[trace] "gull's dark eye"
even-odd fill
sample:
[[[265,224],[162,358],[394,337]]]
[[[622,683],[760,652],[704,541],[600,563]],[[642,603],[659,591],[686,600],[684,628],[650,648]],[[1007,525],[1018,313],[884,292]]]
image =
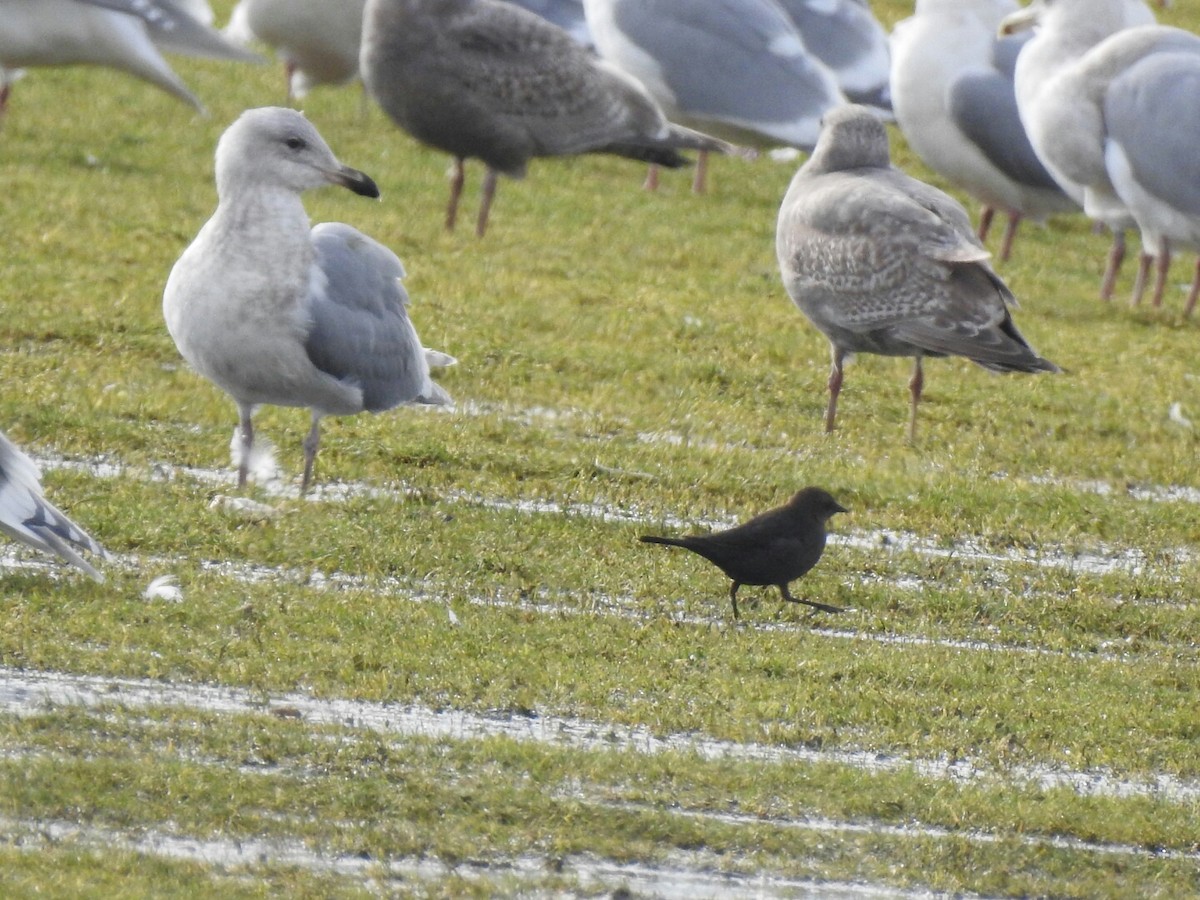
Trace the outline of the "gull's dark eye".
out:
[[[293,136],[286,139],[285,144],[288,148],[294,151],[298,151],[304,149],[307,145],[305,141],[301,138]]]

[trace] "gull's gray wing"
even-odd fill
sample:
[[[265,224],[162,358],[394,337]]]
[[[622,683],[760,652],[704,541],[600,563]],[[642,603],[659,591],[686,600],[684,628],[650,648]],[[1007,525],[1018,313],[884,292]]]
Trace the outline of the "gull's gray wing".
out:
[[[1104,111],[1109,139],[1119,144],[1129,163],[1134,178],[1143,189],[1181,212],[1193,216],[1200,215],[1200,185],[1197,156],[1200,145],[1200,120],[1197,116],[1197,100],[1200,96],[1200,55],[1185,53],[1163,53],[1150,56],[1132,66],[1114,80],[1105,96]]]
[[[582,0],[509,0],[561,28],[569,34],[579,43],[585,46],[591,46],[591,38],[584,12]]]
[[[1021,51],[1024,47],[1034,36],[1034,32],[1030,30],[1000,36],[993,40],[991,56],[991,65],[1011,83],[1015,80],[1016,65]]]
[[[803,193],[791,202],[820,230],[841,236],[865,236],[878,245],[910,245],[923,256],[947,262],[971,262],[985,259],[990,255],[978,240],[966,209],[949,195],[894,168],[855,169],[824,174],[813,180],[816,189],[807,196]]]
[[[823,110],[842,101],[833,78],[814,57],[810,56],[792,22],[776,3],[742,3],[720,0],[700,3],[689,0],[636,0],[615,5],[614,18],[620,30],[660,65],[663,80],[675,96],[676,106],[689,115],[724,119],[750,128],[776,126],[818,118]],[[706,61],[707,77],[694,78],[696,58]]]
[[[1012,83],[994,70],[977,69],[964,73],[951,84],[948,93],[948,108],[951,117],[962,133],[1004,174],[1023,185],[1053,190],[1058,188],[1057,183],[1035,154],[1019,116]]]
[[[198,20],[171,0],[76,0],[82,3],[136,16],[146,24],[150,37],[160,49],[184,55],[258,63],[266,62],[260,55],[235,45],[223,37],[219,32]]]
[[[807,48],[836,74],[842,90],[852,102],[890,108],[889,64],[890,58],[887,32],[865,4],[850,0],[781,0],[781,5],[797,27]]]
[[[376,413],[405,402],[437,402],[441,390],[431,382],[426,354],[405,309],[410,300],[400,281],[406,273],[399,259],[388,248],[343,223],[322,223],[311,230],[315,255],[308,299],[312,327],[304,346],[311,361],[319,369],[339,379],[355,384],[363,390],[363,409]]]
[[[5,436],[0,433],[0,531],[18,541],[32,547],[57,554],[98,581],[104,581],[103,576],[79,555],[76,548],[89,551],[103,557],[108,556],[103,548],[84,531],[43,497],[40,481],[40,473],[31,459]]]

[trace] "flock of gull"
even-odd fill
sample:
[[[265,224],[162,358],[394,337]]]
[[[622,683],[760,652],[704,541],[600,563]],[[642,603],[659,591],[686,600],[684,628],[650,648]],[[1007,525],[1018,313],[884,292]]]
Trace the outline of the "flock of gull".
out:
[[[698,153],[694,190],[705,190],[708,153],[747,157],[765,148],[791,147],[807,153],[778,210],[776,249],[784,287],[800,311],[829,339],[832,360],[825,428],[833,430],[846,355],[859,352],[914,358],[908,436],[914,436],[927,356],[958,355],[996,372],[1058,372],[1020,335],[1009,312],[1015,298],[992,266],[983,242],[996,211],[1009,218],[999,257],[1009,257],[1019,221],[1081,211],[1113,234],[1100,294],[1109,298],[1131,227],[1142,235],[1134,302],[1155,270],[1154,303],[1161,303],[1172,251],[1200,249],[1200,120],[1200,36],[1158,24],[1142,0],[916,0],[914,13],[889,35],[860,0],[240,0],[224,32],[215,30],[206,0],[0,0],[0,114],[15,115],[11,86],[26,68],[78,64],[104,65],[139,77],[200,110],[201,102],[165,62],[164,51],[243,62],[262,61],[254,46],[269,45],[284,62],[288,102],[319,86],[361,81],[365,93],[400,130],[454,159],[445,224],[454,228],[470,159],[485,166],[475,233],[483,237],[500,175],[521,179],[534,158],[605,152],[651,164],[650,188],[659,166],[681,167]],[[216,150],[217,209],[170,271],[162,298],[166,326],[185,360],[233,398],[240,414],[234,445],[240,487],[251,472],[254,409],[263,404],[305,407],[312,416],[299,492],[311,485],[323,416],[452,402],[430,373],[455,359],[422,345],[409,315],[403,264],[389,249],[346,223],[309,224],[301,193],[331,183],[369,197],[379,194],[371,177],[340,162],[312,123],[290,107],[247,110],[223,133]],[[42,496],[35,464],[0,435],[0,528],[15,539],[61,555],[97,578],[75,549],[104,551]],[[925,164],[984,205],[978,228],[955,199],[891,166],[885,121],[893,121]],[[1190,314],[1200,292],[1200,263],[1184,308]]]

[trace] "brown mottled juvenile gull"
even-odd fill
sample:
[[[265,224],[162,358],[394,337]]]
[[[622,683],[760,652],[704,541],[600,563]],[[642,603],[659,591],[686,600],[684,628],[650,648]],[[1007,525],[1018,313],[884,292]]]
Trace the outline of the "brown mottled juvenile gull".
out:
[[[688,162],[678,149],[734,151],[730,144],[670,122],[639,82],[583,49],[566,32],[520,7],[497,0],[367,0],[360,67],[370,93],[397,125],[421,142],[452,154],[456,163],[445,224],[452,229],[464,180],[463,161],[478,157],[487,167],[476,233],[484,233],[498,173],[520,179],[531,158],[604,152],[676,168]]]
[[[1014,296],[986,261],[989,255],[972,230],[966,210],[948,195],[891,167],[886,130],[877,117],[864,106],[848,106],[829,112],[814,153],[795,175],[783,200],[777,224],[777,254],[785,288],[798,307],[831,342],[832,361],[825,431],[833,430],[845,356],[857,352],[914,357],[909,435],[912,440],[923,383],[922,358],[957,354],[995,372],[1059,372],[1057,366],[1036,354],[1015,327],[1008,310]]]
[[[400,282],[405,272],[399,259],[387,248],[344,223],[322,223],[311,229],[300,197],[303,191],[333,183],[363,196],[378,197],[378,189],[368,175],[340,164],[313,125],[299,112],[279,107],[245,111],[221,136],[216,153],[217,210],[173,267],[163,295],[165,323],[182,355],[198,371],[232,396],[240,413],[239,487],[246,483],[253,444],[252,413],[259,404],[309,407],[313,426],[304,441],[305,462],[300,494],[307,492],[319,443],[321,417],[383,411],[403,403],[450,404],[450,397],[430,379],[430,364],[449,365],[453,358],[423,348],[406,311],[408,296]]]
[[[26,545],[56,554],[100,582],[104,577],[76,551],[83,550],[105,558],[107,553],[95,540],[43,497],[38,468],[30,458],[4,435],[0,433],[0,532]]]

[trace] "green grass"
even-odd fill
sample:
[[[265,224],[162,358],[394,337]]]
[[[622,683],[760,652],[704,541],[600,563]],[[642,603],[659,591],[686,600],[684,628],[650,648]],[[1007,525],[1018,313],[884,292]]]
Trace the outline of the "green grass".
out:
[[[1196,323],[1180,319],[1181,289],[1158,311],[1095,299],[1105,243],[1079,218],[1024,229],[1003,274],[1021,300],[1016,322],[1039,351],[1068,370],[1058,377],[994,377],[960,360],[930,360],[916,443],[906,443],[908,362],[865,356],[849,369],[835,434],[822,434],[828,345],[787,300],[773,260],[774,216],[794,166],[717,159],[708,197],[692,196],[686,172],[645,194],[638,165],[605,157],[535,162],[526,181],[501,183],[487,239],[441,230],[447,158],[417,146],[349,90],[316,92],[304,106],[342,161],[372,174],[384,191],[379,204],[331,189],[306,198],[313,220],[345,220],[390,245],[406,263],[413,318],[425,343],[460,358],[440,379],[460,404],[448,414],[408,410],[327,421],[316,480],[359,488],[315,503],[249,490],[281,514],[258,524],[209,506],[231,488],[189,468],[226,471],[234,405],[181,362],[160,317],[168,270],[216,204],[210,165],[217,136],[243,108],[281,101],[279,69],[172,61],[213,113],[205,119],[137,81],[100,70],[36,70],[17,85],[0,141],[5,252],[0,255],[0,423],[32,453],[121,464],[114,478],[58,467],[46,472],[47,492],[119,556],[105,584],[23,568],[0,569],[0,666],[400,704],[522,720],[563,717],[679,741],[666,752],[483,736],[441,738],[195,709],[56,708],[0,718],[0,885],[7,896],[355,896],[379,888],[437,897],[537,889],[598,893],[623,883],[581,875],[588,861],[1014,896],[1185,896],[1200,891],[1198,792],[1078,790],[1036,775],[1082,773],[1110,783],[1199,782],[1197,504],[1137,492],[1197,486],[1197,433],[1169,420],[1171,404],[1197,419]],[[695,557],[637,543],[637,534],[733,522],[815,482],[852,510],[833,524],[843,537],[795,590],[853,610],[831,619],[746,589],[742,627],[731,625],[724,578]],[[149,833],[217,842],[261,840],[367,863],[354,874],[307,870],[279,859],[222,864],[170,858],[138,844]],[[305,413],[265,408],[256,420],[289,478],[299,474]],[[697,748],[711,740],[798,756],[709,758]],[[183,603],[141,599],[151,577],[178,574]],[[34,840],[37,823],[74,823],[92,831]],[[894,157],[908,172],[932,177],[893,134]],[[1163,20],[1200,29],[1200,13],[1176,6]],[[958,759],[980,775],[960,780],[931,770]],[[471,169],[464,223],[474,217],[480,171]],[[895,0],[874,5],[889,24],[908,11]],[[387,862],[440,864],[418,877]],[[853,753],[890,761],[877,771],[852,762]]]

